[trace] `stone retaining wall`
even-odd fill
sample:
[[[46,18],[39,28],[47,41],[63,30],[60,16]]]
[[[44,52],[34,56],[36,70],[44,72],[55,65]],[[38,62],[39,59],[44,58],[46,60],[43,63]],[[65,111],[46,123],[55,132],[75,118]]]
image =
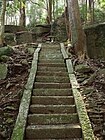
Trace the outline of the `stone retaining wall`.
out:
[[[88,27],[84,29],[86,34],[87,44],[87,48],[88,54],[90,58],[104,58],[105,60],[105,24],[98,24],[100,25],[96,25]]]

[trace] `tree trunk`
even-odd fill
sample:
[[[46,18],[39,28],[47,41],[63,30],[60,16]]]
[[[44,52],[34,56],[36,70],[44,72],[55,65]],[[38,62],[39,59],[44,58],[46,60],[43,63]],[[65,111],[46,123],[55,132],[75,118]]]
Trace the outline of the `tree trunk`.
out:
[[[87,0],[83,0],[81,1],[82,7],[82,9],[83,19],[82,19],[85,24],[86,24],[87,18]]]
[[[56,0],[56,19],[58,16],[58,0]]]
[[[52,4],[53,0],[49,0],[48,12],[49,22],[50,24],[52,21]]]
[[[5,18],[6,4],[6,0],[3,0],[2,3],[2,7],[0,19],[0,47],[2,47],[4,43],[4,34],[5,22]]]
[[[93,24],[93,17],[94,15],[93,13],[94,9],[93,11],[94,6],[93,8],[94,4],[93,0],[89,0],[89,18],[90,24]]]
[[[68,40],[71,40],[71,30],[70,25],[68,19],[68,10],[67,3],[65,1],[65,6],[64,15],[65,23],[67,36]]]
[[[87,0],[86,1],[86,17],[85,24],[87,24]]]
[[[25,10],[25,0],[24,1],[20,0],[20,18],[19,25],[25,27],[26,23],[26,19]]]
[[[79,9],[78,0],[67,0],[68,8],[69,20],[71,28],[71,40],[75,50],[75,52],[80,60],[83,60],[85,56],[86,50],[86,39],[84,31],[83,31],[81,22],[80,13]]]
[[[94,4],[95,3],[94,0],[93,1],[93,24],[94,22],[94,9],[95,11],[94,7],[95,9]]]
[[[55,1],[53,0],[53,10],[52,14],[53,12],[53,18],[55,22]]]

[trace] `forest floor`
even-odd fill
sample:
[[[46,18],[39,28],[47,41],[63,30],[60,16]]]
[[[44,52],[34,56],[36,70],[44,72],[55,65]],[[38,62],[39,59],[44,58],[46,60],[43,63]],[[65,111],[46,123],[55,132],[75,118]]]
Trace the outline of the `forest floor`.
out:
[[[8,65],[8,72],[7,76],[5,80],[0,80],[0,140],[10,140],[11,132],[12,134],[13,129],[16,119],[18,112],[19,107],[22,95],[24,89],[24,85],[26,84],[30,68],[32,59],[32,54],[31,54],[27,52],[27,48],[23,46],[19,46],[14,48],[14,52],[5,63],[6,64]],[[2,61],[1,63],[3,63]]]
[[[95,59],[91,59],[85,60],[85,61],[80,63],[76,57],[72,57],[73,67],[74,65],[75,72],[77,79],[77,80],[80,85],[80,91],[84,101],[87,111],[88,115],[90,119],[95,136],[95,139],[98,140],[105,140],[105,60]],[[80,65],[88,66],[89,69],[79,70],[76,71],[77,68],[75,67],[82,66]]]
[[[14,52],[10,58],[6,63],[8,66],[8,74],[6,79],[4,80],[0,80],[0,140],[10,140],[11,133],[12,133],[15,122],[17,116],[20,103],[22,95],[24,88],[24,86],[26,83],[31,65],[32,57],[33,56],[26,51],[26,47],[21,46],[19,47],[20,46],[16,47]],[[91,71],[85,72],[84,71],[80,72],[75,71],[76,76],[79,83],[80,84],[81,94],[85,103],[88,114],[93,128],[96,139],[97,140],[104,140],[105,138],[105,123],[104,125],[105,119],[105,61],[100,60],[96,59],[95,60],[91,59],[85,61],[81,63],[78,60],[75,56],[71,57],[73,64],[74,68],[74,70],[77,65],[84,64],[88,65],[91,69]]]

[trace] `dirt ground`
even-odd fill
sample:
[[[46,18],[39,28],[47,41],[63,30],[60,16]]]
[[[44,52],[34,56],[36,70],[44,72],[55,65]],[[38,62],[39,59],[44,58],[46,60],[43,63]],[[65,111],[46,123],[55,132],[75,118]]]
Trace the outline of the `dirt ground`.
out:
[[[77,79],[78,83],[80,84],[80,88],[81,94],[85,103],[85,104],[92,126],[95,135],[95,139],[98,140],[105,140],[105,61],[103,60],[98,59],[92,60],[94,59],[90,59],[83,62],[83,64],[85,64],[89,66],[89,67],[93,70],[87,73],[86,72],[82,73],[75,72]],[[77,59],[73,58],[74,67],[75,66],[80,64]]]
[[[13,129],[14,124],[18,113],[18,109],[20,104],[21,99],[24,88],[24,86],[27,80],[31,64],[32,59],[32,55],[31,55],[27,52],[26,47],[22,46],[19,46],[14,48],[14,53],[8,58],[10,59],[6,61],[8,62],[4,62],[8,65],[8,74],[6,79],[4,80],[0,80],[0,140],[10,140],[10,136]]]

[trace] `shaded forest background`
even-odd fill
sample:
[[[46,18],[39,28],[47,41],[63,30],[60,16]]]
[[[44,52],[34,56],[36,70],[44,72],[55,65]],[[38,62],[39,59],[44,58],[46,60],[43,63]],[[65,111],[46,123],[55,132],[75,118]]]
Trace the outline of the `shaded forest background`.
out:
[[[17,0],[11,1],[13,0],[7,0],[6,5],[6,11],[5,24],[8,25],[21,25],[21,17],[23,13],[24,11],[25,16],[25,26],[34,26],[40,23],[40,24],[47,23],[48,21],[48,15],[50,11],[48,10],[51,10],[52,14],[52,19],[50,20],[54,20],[60,16],[64,12],[64,8],[65,4],[64,0],[52,0],[51,3],[47,0],[35,0],[37,1],[32,0],[26,1],[28,0],[23,0],[19,1]],[[89,24],[104,22],[105,20],[105,1],[103,0],[78,0],[80,9],[81,17],[81,19],[84,25],[91,25]],[[2,8],[2,2],[0,2],[0,12]],[[23,9],[25,9],[25,12],[24,10]],[[23,12],[21,11],[23,10]],[[51,5],[53,6],[50,6]]]
[[[96,30],[98,29],[97,25],[101,23],[104,23],[105,17],[105,1],[103,0],[78,0],[74,1],[70,0],[35,0],[37,1],[31,0],[2,0],[4,1],[0,2],[1,22],[0,42],[0,46],[4,46],[3,45],[6,41],[4,40],[9,40],[10,36],[17,43],[15,44],[19,44],[18,37],[23,34],[23,32],[21,35],[20,31],[26,31],[30,31],[33,39],[29,39],[29,42],[35,42],[37,39],[37,37],[46,33],[43,37],[45,40],[47,36],[47,35],[52,34],[56,37],[56,41],[65,41],[70,40],[75,49],[76,54],[79,56],[83,55],[86,51],[86,40],[87,40],[89,40],[90,36],[90,31],[85,28],[87,28],[91,26],[94,28],[93,26],[95,25],[95,32],[93,28],[93,35],[97,34]],[[4,32],[8,33],[10,32],[16,35],[15,36],[14,38],[11,34],[8,35],[4,35]],[[84,33],[83,29],[86,29],[86,39]],[[94,41],[95,36],[92,36],[92,37]],[[87,45],[93,46],[92,45],[94,44],[88,45],[88,41],[87,41]],[[3,26],[8,24],[9,26]],[[12,24],[12,28],[10,28],[10,26]],[[20,28],[16,26],[18,26],[22,27]],[[102,33],[102,37],[103,35],[105,33]],[[97,36],[95,40],[96,42],[97,38]],[[43,39],[42,40],[38,39],[43,42]],[[13,24],[15,28],[16,27],[14,30]],[[30,33],[28,32],[28,36]],[[80,35],[81,33],[81,37],[80,39]],[[6,38],[8,39],[3,39]],[[26,40],[28,39],[23,39]]]

